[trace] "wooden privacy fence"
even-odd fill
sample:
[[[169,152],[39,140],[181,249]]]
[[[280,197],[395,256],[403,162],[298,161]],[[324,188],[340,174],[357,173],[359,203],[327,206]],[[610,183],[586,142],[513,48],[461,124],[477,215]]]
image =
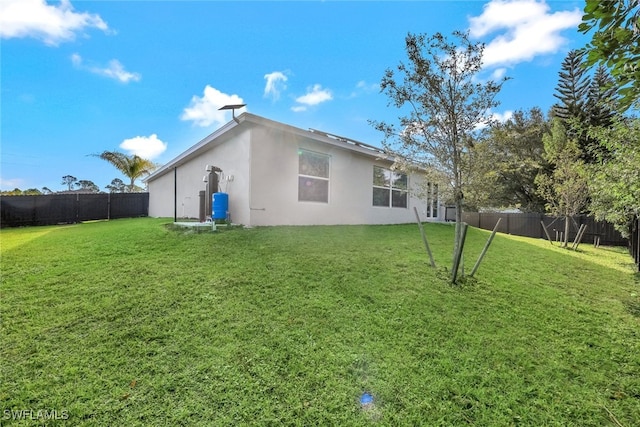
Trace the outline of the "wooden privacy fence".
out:
[[[463,212],[463,221],[474,227],[490,230],[495,226],[499,218],[503,218],[498,228],[498,232],[515,235],[537,238],[547,238],[541,223],[543,221],[553,240],[558,240],[564,232],[564,218],[560,218],[537,213],[531,213]],[[586,230],[582,242],[592,242],[599,240],[600,245],[625,246],[629,243],[611,224],[601,221],[595,221],[594,217],[582,216],[575,216],[570,224],[569,241],[573,242],[579,229],[582,224],[586,225]]]
[[[0,196],[1,227],[10,227],[40,225],[50,225],[68,223],[76,223],[84,221],[148,216],[149,193],[110,193],[88,194],[70,194],[35,195],[31,196]]]

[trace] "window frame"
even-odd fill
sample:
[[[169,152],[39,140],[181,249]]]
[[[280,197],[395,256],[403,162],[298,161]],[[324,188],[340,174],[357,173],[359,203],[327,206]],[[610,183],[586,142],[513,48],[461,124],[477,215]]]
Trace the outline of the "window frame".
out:
[[[372,192],[372,206],[383,208],[409,209],[409,194],[408,190],[409,184],[409,178],[407,174],[399,172],[377,165],[373,165]],[[399,194],[404,196],[404,206],[400,205],[396,205],[394,196]],[[376,174],[376,169],[381,170],[385,178],[383,183],[375,179],[381,175]],[[382,190],[388,194],[383,197],[387,200],[385,204],[375,204],[381,201],[380,194],[384,194],[379,190]],[[399,181],[403,182],[402,186],[394,185]],[[377,192],[378,197],[375,196]]]
[[[331,166],[331,156],[328,154],[314,151],[302,148],[298,148],[297,152],[298,154],[298,202],[305,203],[317,203],[328,204],[330,197]],[[325,176],[302,173],[302,158],[304,154],[308,154],[312,156],[326,158],[326,166],[322,169],[326,169],[326,178]],[[326,200],[318,200],[311,198],[303,198],[302,190],[305,188],[301,185],[304,180],[314,182],[326,182]]]

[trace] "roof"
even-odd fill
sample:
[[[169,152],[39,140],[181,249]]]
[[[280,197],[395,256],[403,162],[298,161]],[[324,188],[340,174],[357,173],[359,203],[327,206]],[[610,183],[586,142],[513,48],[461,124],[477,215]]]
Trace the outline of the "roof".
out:
[[[142,181],[147,182],[151,181],[169,172],[175,168],[187,162],[216,145],[220,144],[238,133],[241,129],[250,127],[252,125],[260,125],[299,135],[316,141],[368,156],[393,161],[392,157],[383,150],[377,147],[345,137],[314,129],[306,130],[282,123],[249,113],[244,112],[234,120],[230,121],[209,135],[204,138],[170,161],[159,168]]]

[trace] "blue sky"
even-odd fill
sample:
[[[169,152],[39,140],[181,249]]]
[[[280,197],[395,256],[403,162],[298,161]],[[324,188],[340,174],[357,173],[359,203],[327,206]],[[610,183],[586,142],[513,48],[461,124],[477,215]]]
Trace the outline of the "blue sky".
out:
[[[569,49],[584,47],[587,38],[577,32],[584,4],[578,1],[495,0],[489,1],[325,2],[89,1],[0,0],[1,107],[1,151],[0,190],[49,187],[52,191],[62,191],[61,176],[70,175],[96,183],[102,189],[115,178],[123,178],[110,164],[89,155],[111,149],[138,154],[164,164],[232,118],[217,109],[225,104],[246,103],[249,112],[305,129],[315,128],[378,146],[382,136],[368,124],[368,120],[393,120],[398,114],[377,87],[385,70],[405,59],[404,38],[408,32],[450,35],[453,30],[471,31],[472,39],[486,43],[484,77],[510,76],[498,98],[501,104],[494,112],[497,117],[508,117],[512,111],[537,106],[547,111],[555,101],[553,96],[561,63]]]

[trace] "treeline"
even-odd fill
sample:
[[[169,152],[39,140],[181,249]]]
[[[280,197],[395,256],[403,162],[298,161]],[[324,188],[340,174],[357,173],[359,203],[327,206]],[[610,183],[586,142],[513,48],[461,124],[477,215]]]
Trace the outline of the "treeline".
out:
[[[99,187],[93,182],[89,180],[80,180],[74,176],[70,175],[66,175],[62,177],[61,185],[66,186],[66,190],[55,192],[46,187],[41,189],[33,188],[21,191],[18,187],[13,190],[0,192],[0,195],[43,195],[68,192],[97,193],[132,193],[146,191],[135,183],[137,179],[150,174],[158,166],[152,162],[137,155],[129,155],[115,151],[105,151],[101,153],[90,155],[106,161],[112,165],[126,177],[131,181],[127,184],[119,178],[113,179],[110,184],[106,186],[106,191],[101,191]]]
[[[370,121],[374,128],[383,133],[383,148],[395,158],[394,167],[401,170],[419,170],[425,173],[428,182],[441,182],[440,188],[449,190],[442,198],[455,207],[456,224],[454,254],[463,244],[462,211],[514,207],[526,211],[547,212],[554,216],[564,217],[567,228],[575,214],[590,213],[613,224],[626,235],[632,222],[640,213],[640,123],[628,112],[637,111],[640,94],[640,35],[637,25],[640,14],[640,3],[636,1],[614,0],[607,2],[587,0],[580,31],[594,34],[591,42],[582,49],[569,52],[562,64],[554,94],[559,101],[546,113],[537,108],[517,112],[502,124],[490,113],[499,105],[498,94],[510,77],[497,75],[495,80],[477,77],[483,66],[484,44],[470,40],[468,32],[453,31],[452,40],[440,33],[430,35],[409,33],[405,39],[406,59],[394,67],[386,69],[380,84],[381,90],[388,98],[388,105],[399,109],[398,119],[391,121]]]
[[[619,231],[626,233],[630,221],[640,213],[640,123],[623,104],[614,80],[604,66],[598,66],[592,73],[585,64],[585,52],[570,51],[563,62],[554,96],[559,100],[546,115],[538,108],[515,112],[510,119],[502,123],[494,123],[483,132],[469,152],[469,174],[464,198],[466,210],[514,207],[526,212],[548,212],[554,215],[567,217],[588,213],[614,224]]]
[[[119,178],[113,179],[110,184],[105,187],[105,190],[101,190],[95,183],[89,180],[79,180],[71,175],[67,175],[62,178],[61,184],[67,186],[65,190],[53,191],[47,187],[37,188],[30,188],[23,190],[16,188],[12,190],[1,191],[0,195],[10,196],[47,195],[61,193],[77,192],[86,193],[118,193],[141,192],[146,190],[136,185],[131,189]]]

